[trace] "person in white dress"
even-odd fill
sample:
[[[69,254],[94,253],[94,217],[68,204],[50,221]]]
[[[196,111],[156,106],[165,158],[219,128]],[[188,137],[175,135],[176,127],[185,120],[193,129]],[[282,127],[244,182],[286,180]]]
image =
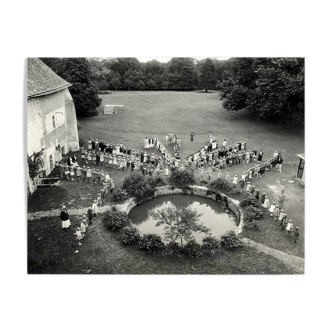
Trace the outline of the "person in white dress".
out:
[[[262,206],[263,206],[263,208],[267,209],[269,206],[269,199],[267,195],[266,194],[264,202]]]
[[[236,174],[233,179],[234,188],[235,186],[236,188],[236,186],[238,183],[238,178]]]
[[[293,230],[293,225],[292,220],[289,220],[287,224],[286,231],[287,229],[288,233],[287,235],[290,236],[290,235]]]
[[[97,215],[97,214],[99,211],[97,203],[97,199],[96,201],[95,199],[92,205],[92,210],[95,218]]]
[[[274,212],[275,212],[276,208],[275,202],[273,202],[270,207],[269,212],[270,212],[270,216],[273,216]]]

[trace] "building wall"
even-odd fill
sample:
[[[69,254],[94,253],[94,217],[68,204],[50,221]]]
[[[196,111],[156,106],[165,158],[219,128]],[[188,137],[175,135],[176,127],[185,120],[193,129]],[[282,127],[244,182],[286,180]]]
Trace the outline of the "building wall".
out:
[[[76,113],[73,101],[68,89],[56,93],[31,99],[28,100],[28,114],[27,118],[28,124],[28,137],[27,152],[29,156],[40,151],[44,149],[43,155],[44,165],[46,176],[50,174],[56,161],[62,160],[61,148],[64,148],[64,154],[70,150],[76,152],[79,148],[77,126]],[[50,163],[50,156],[53,162],[53,167]]]

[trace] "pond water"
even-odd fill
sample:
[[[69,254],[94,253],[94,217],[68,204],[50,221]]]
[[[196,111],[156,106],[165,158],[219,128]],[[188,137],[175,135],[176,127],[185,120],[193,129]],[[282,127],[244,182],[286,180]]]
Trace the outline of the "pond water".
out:
[[[219,203],[215,201],[205,197],[190,195],[165,195],[153,199],[133,208],[129,214],[129,217],[142,234],[157,234],[162,237],[164,242],[168,242],[163,238],[163,225],[156,227],[157,221],[148,215],[149,210],[154,210],[172,205],[177,208],[184,207],[189,207],[196,210],[198,213],[203,214],[199,219],[199,223],[203,223],[203,225],[209,228],[211,235],[218,238],[223,235],[228,231],[237,229],[236,220],[235,216],[230,213],[226,213],[224,209],[222,209]],[[202,243],[202,239],[208,235],[204,233],[194,233],[195,239],[198,243]]]

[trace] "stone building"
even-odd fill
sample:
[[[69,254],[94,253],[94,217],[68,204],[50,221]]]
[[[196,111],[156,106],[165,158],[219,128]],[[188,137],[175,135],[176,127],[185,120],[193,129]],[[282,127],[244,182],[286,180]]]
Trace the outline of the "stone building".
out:
[[[79,150],[79,144],[76,113],[73,100],[68,89],[72,85],[60,77],[38,58],[28,58],[27,87],[27,152],[29,156],[44,149],[42,157],[43,161],[43,165],[41,169],[47,177],[53,169],[56,161],[61,161],[62,155],[71,151],[75,151]],[[28,189],[30,193],[34,192],[36,188],[32,180],[28,177]]]

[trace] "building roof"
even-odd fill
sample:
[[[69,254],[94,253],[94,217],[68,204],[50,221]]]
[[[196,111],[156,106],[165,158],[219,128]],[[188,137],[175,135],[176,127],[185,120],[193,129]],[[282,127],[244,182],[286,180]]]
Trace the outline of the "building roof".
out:
[[[305,154],[304,153],[302,154],[297,154],[297,156],[304,160],[305,160]]]
[[[51,94],[65,89],[72,85],[66,81],[59,76],[38,58],[28,58],[27,87],[27,95],[28,99],[45,95]]]

